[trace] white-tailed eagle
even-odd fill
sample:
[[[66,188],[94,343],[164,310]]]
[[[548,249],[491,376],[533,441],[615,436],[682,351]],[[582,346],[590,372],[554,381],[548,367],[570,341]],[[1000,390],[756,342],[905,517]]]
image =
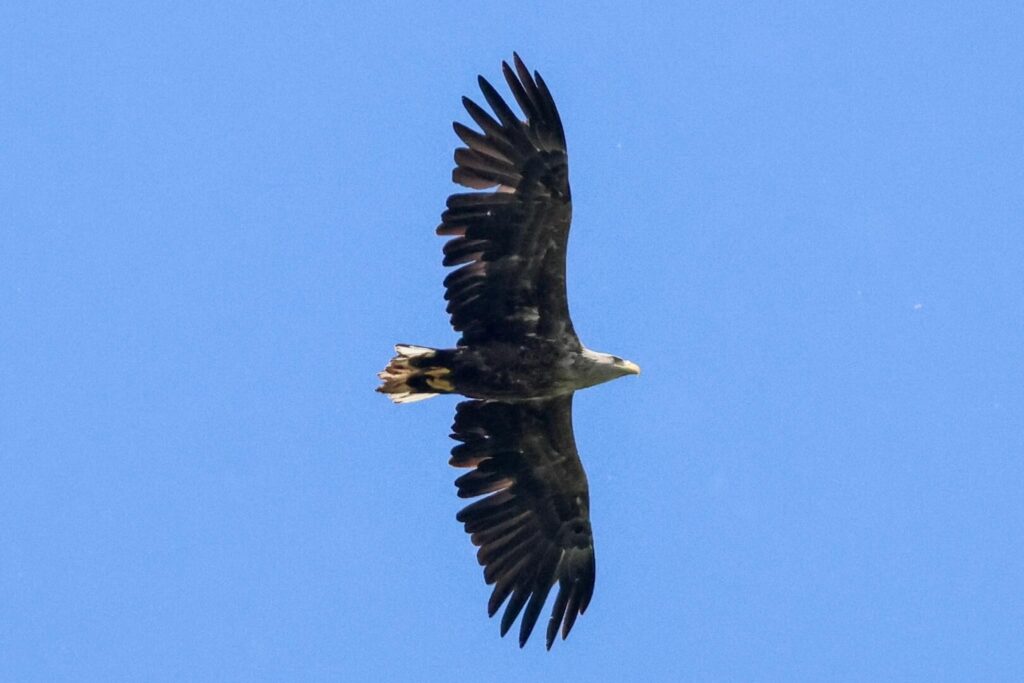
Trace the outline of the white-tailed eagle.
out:
[[[461,443],[453,448],[449,464],[471,470],[455,481],[460,498],[482,497],[457,514],[476,547],[486,582],[494,586],[487,610],[492,617],[507,601],[500,625],[503,637],[520,614],[519,644],[526,644],[552,588],[558,587],[545,634],[548,649],[560,630],[564,639],[591,600],[596,575],[587,481],[574,441],[571,412],[574,391],[640,371],[632,362],[586,349],[577,337],[567,307],[565,263],[571,211],[566,145],[561,121],[548,88],[538,73],[531,74],[516,54],[513,68],[503,62],[503,75],[526,120],[521,120],[483,76],[478,83],[494,117],[467,97],[462,102],[480,132],[456,122],[453,129],[466,146],[456,149],[453,181],[477,192],[451,194],[436,233],[449,238],[444,247],[444,266],[458,266],[444,280],[452,327],[462,335],[455,348],[440,349],[403,345],[380,376],[384,383],[377,389],[399,404],[442,394],[460,394],[471,399],[457,405],[452,438]]]

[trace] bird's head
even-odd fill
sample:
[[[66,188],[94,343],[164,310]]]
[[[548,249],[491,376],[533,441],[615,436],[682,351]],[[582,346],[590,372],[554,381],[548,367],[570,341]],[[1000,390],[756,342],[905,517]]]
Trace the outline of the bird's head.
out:
[[[620,375],[639,375],[641,371],[640,367],[632,361],[626,360],[615,356],[611,356],[612,365],[617,369]]]
[[[607,381],[627,375],[640,375],[640,367],[632,362],[613,355],[584,349],[582,355],[590,367],[587,373],[593,380],[595,384]]]

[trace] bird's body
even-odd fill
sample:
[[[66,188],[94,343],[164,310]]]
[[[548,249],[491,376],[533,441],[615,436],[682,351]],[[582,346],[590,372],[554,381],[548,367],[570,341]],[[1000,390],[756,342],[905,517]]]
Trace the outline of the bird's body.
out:
[[[444,266],[460,266],[445,278],[447,310],[461,338],[455,348],[441,349],[398,344],[395,356],[381,374],[381,391],[400,404],[443,394],[459,394],[473,399],[458,404],[452,437],[461,443],[452,450],[451,465],[473,469],[456,481],[459,497],[486,496],[464,508],[458,515],[478,550],[486,582],[495,585],[487,609],[492,616],[507,600],[500,631],[504,635],[521,612],[520,646],[527,641],[551,588],[558,586],[546,634],[549,649],[560,627],[563,639],[589,604],[594,585],[595,567],[587,482],[573,437],[571,412],[574,391],[640,371],[634,363],[587,349],[579,342],[569,315],[565,278],[565,259],[571,215],[567,154],[562,124],[547,86],[535,71],[532,76],[516,54],[513,68],[503,63],[504,77],[527,120],[520,120],[484,78],[478,83],[496,119],[466,97],[462,102],[482,133],[455,122],[455,131],[466,145],[456,150],[453,181],[473,189],[494,191],[451,194],[436,233],[450,238],[444,247]]]
[[[397,402],[407,402],[446,393],[455,393],[476,399],[521,400],[560,396],[628,374],[635,374],[634,366],[627,361],[585,349],[567,349],[559,343],[540,338],[529,338],[520,343],[497,342],[484,345],[439,349],[399,345],[397,356],[382,374],[385,383],[382,389]]]

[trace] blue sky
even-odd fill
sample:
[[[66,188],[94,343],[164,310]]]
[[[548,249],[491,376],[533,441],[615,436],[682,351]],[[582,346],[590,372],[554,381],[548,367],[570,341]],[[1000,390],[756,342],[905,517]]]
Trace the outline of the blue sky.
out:
[[[298,5],[204,4],[5,5],[0,11],[0,672],[3,680],[545,680],[569,676],[589,680],[1019,680],[1023,678],[1024,474],[1024,12],[1018,3],[708,3],[420,5],[393,3],[362,8],[313,2]],[[573,319],[586,345],[638,361],[645,373],[581,393],[575,403],[576,438],[589,475],[599,569],[595,599],[568,640],[547,653],[537,635],[522,652],[484,613],[488,592],[460,524],[447,455],[453,398],[397,407],[371,391],[395,341],[449,346],[436,224],[447,193],[460,95],[473,93],[478,72],[495,80],[514,49],[547,78],[566,124],[575,207],[568,270]]]

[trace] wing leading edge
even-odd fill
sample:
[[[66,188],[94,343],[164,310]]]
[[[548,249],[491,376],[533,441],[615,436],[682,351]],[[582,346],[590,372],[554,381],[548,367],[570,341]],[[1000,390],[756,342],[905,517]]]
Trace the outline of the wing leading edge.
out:
[[[501,621],[501,636],[505,635],[522,611],[518,641],[522,648],[530,636],[552,587],[558,586],[546,632],[546,645],[549,650],[559,630],[565,639],[579,615],[585,612],[593,593],[596,573],[593,539],[589,516],[589,496],[586,476],[576,449],[572,426],[572,395],[515,402],[473,400],[458,404],[451,438],[461,442],[452,449],[451,465],[474,469],[455,480],[460,498],[486,496],[462,509],[457,515],[476,546],[486,583],[495,585],[487,608],[491,617],[508,601]]]
[[[571,217],[571,204],[566,146],[562,124],[548,88],[538,73],[531,74],[516,54],[513,68],[503,62],[504,78],[527,119],[521,121],[486,79],[479,77],[480,88],[496,119],[469,98],[462,98],[466,109],[481,133],[455,122],[454,130],[466,146],[456,149],[453,181],[474,190],[498,189],[487,192],[456,193],[449,197],[437,234],[450,237],[444,248],[444,266],[461,266],[444,280],[452,327],[462,333],[460,346],[500,341],[517,343],[532,335],[559,340],[569,346],[580,347],[569,314],[565,282],[565,257]]]

